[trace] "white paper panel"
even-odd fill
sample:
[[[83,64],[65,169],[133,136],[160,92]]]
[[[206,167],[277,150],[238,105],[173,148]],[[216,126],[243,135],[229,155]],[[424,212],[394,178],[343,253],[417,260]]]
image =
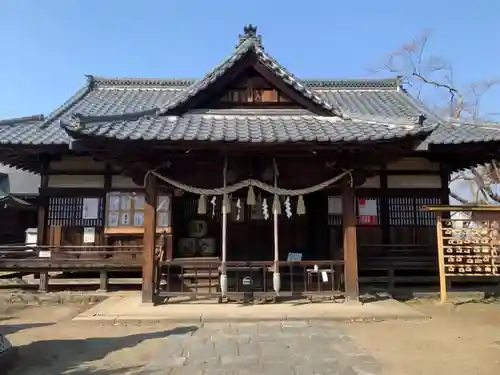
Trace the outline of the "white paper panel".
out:
[[[392,170],[439,170],[439,163],[430,162],[430,161],[424,158],[418,158],[412,157],[410,158],[404,158],[397,161],[393,163],[387,164],[387,169]]]
[[[69,157],[65,157],[59,161],[52,161],[50,164],[50,169],[54,170],[65,171],[88,170],[92,171],[96,170],[96,171],[105,169],[105,164],[94,160],[90,157],[74,156]]]
[[[388,188],[409,188],[407,189],[416,188],[441,188],[441,181],[440,176],[436,175],[399,175],[397,176],[388,176]]]
[[[115,175],[113,176],[112,177],[112,189],[123,188],[139,188],[142,187],[138,185],[133,182],[132,178],[125,176],[119,175]]]
[[[86,188],[104,188],[104,175],[51,175],[49,177],[48,186],[51,187]]]
[[[380,188],[380,176],[373,176],[375,177],[367,178],[363,185],[360,186],[363,188]]]
[[[342,214],[342,204],[341,197],[333,196],[329,196],[328,199],[328,214],[331,215],[338,215]]]

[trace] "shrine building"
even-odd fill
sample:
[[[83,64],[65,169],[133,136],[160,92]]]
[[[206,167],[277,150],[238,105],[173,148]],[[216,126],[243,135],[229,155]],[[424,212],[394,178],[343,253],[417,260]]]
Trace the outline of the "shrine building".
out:
[[[499,158],[500,131],[494,128],[451,123],[438,117],[404,89],[401,77],[385,79],[300,79],[284,68],[265,47],[256,27],[248,25],[234,46],[228,46],[229,56],[199,80],[168,78],[148,79],[87,77],[87,84],[49,115],[0,122],[0,163],[41,174],[38,240],[40,259],[17,262],[17,268],[41,267],[41,284],[46,285],[50,269],[99,270],[106,285],[108,273],[121,269],[142,271],[142,300],[150,303],[158,297],[212,295],[225,299],[242,292],[265,296],[342,296],[351,301],[359,298],[359,286],[380,284],[390,289],[398,284],[437,283],[436,235],[434,214],[421,209],[427,205],[449,204],[449,173]]]

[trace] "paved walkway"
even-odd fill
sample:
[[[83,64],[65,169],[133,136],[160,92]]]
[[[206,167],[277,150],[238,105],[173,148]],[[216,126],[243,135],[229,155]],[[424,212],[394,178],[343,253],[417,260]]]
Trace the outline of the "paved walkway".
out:
[[[129,323],[161,321],[191,323],[210,323],[280,321],[289,320],[317,320],[338,321],[367,320],[410,319],[426,319],[425,315],[400,302],[390,299],[363,304],[327,303],[312,303],[301,301],[294,301],[286,303],[268,304],[262,304],[243,306],[235,303],[223,304],[218,304],[212,301],[183,302],[179,304],[175,301],[159,306],[149,306],[141,304],[140,295],[134,294],[112,296],[88,310],[73,319],[77,321],[119,323],[124,324]]]
[[[345,375],[369,375],[382,374],[380,367],[372,357],[358,348],[338,324],[322,323],[291,322],[271,323],[239,323],[231,324],[207,323],[197,330],[169,336],[152,360],[142,371],[141,375],[215,375],[219,374],[234,375],[265,375],[269,374],[278,375],[324,375],[328,374]]]

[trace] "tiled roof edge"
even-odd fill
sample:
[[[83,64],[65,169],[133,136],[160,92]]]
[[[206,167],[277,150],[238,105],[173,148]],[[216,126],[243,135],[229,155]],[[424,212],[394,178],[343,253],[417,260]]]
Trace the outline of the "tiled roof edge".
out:
[[[45,119],[40,125],[41,128],[45,127],[62,115],[71,107],[82,99],[91,91],[95,84],[93,75],[87,75],[87,84],[79,90],[57,109],[50,114]]]
[[[26,116],[22,117],[0,120],[0,126],[3,125],[14,125],[27,123],[44,121],[45,118],[43,114],[39,114],[39,115]]]
[[[87,124],[95,122],[109,121],[122,120],[135,120],[141,117],[148,116],[152,116],[156,114],[158,108],[153,108],[153,109],[128,113],[112,115],[96,116],[90,116],[79,113],[73,113],[71,117],[72,117],[72,122],[75,122],[79,124]]]
[[[400,88],[402,81],[401,77],[377,79],[298,79],[299,82],[313,89],[389,89],[396,90]],[[130,78],[108,77],[93,77],[93,83],[95,87],[148,87],[146,86],[159,87],[186,88],[196,83],[199,79],[189,78],[184,79],[180,78]]]

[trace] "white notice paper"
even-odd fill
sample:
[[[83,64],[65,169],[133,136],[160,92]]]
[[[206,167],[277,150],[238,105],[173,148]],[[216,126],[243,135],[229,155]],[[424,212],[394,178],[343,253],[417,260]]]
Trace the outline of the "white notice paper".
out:
[[[39,251],[39,254],[38,254],[40,258],[50,258],[51,256],[51,252],[52,251],[43,250]]]
[[[84,244],[93,243],[95,242],[95,228],[93,227],[85,227],[84,229],[83,238],[83,242]]]
[[[113,194],[108,194],[108,200],[109,210],[112,211],[118,211],[120,208],[120,196],[116,194],[112,193]]]
[[[359,202],[359,215],[362,216],[375,216],[375,218],[378,214],[377,204],[377,200],[373,199],[365,199],[367,200],[360,199]]]
[[[341,197],[335,196],[329,196],[328,199],[328,214],[331,215],[341,215],[342,213],[342,204]]]
[[[302,259],[302,253],[289,252],[287,256],[287,262],[297,261],[301,261]]]
[[[99,213],[99,198],[84,198],[83,201],[82,215],[82,219],[98,219]]]
[[[321,273],[322,281],[324,282],[328,282],[328,276],[327,272],[323,271]]]

